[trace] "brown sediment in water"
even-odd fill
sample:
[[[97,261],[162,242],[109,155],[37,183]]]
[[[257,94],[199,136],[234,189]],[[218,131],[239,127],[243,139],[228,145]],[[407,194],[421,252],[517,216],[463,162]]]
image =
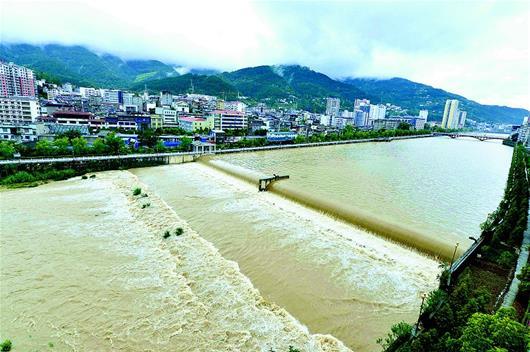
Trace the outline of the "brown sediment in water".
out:
[[[129,172],[104,172],[93,180],[72,179],[35,188],[3,192],[0,202],[2,235],[0,239],[3,255],[1,263],[0,314],[10,319],[0,326],[0,335],[11,338],[23,351],[45,348],[48,341],[53,341],[57,349],[64,350],[190,351],[239,350],[287,350],[289,344],[305,351],[349,351],[340,341],[328,335],[313,335],[284,309],[265,300],[240,271],[236,263],[223,258],[215,247],[198,234],[156,195]],[[139,186],[149,197],[134,197],[131,190]],[[173,231],[179,227],[184,229],[184,235],[176,236]],[[165,240],[161,235],[169,229],[173,234]]]
[[[376,217],[369,213],[349,204],[341,204],[332,200],[323,199],[289,184],[289,180],[272,183],[269,187],[269,191],[313,209],[323,212],[343,221],[363,228],[378,235],[446,261],[450,261],[452,259],[456,243],[446,239],[433,236],[432,234],[420,232],[403,225]],[[254,171],[209,157],[199,160],[204,164],[237,178],[253,184],[258,185],[258,180],[266,176]],[[462,246],[457,249],[455,257],[459,257],[463,252]]]

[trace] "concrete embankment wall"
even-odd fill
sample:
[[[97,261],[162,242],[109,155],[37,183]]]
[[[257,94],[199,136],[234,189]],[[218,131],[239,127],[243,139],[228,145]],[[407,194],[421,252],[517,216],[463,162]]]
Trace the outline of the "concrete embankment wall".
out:
[[[269,191],[318,211],[323,212],[343,221],[363,228],[378,235],[438,258],[445,261],[450,261],[453,255],[455,243],[432,234],[420,232],[398,223],[378,218],[369,213],[349,204],[344,204],[316,196],[291,184],[292,180],[287,180],[274,183],[269,187]],[[257,191],[258,180],[266,176],[257,172],[211,158],[201,158],[201,162],[215,169],[244,181],[256,185]],[[455,254],[458,258],[462,253],[461,249]]]

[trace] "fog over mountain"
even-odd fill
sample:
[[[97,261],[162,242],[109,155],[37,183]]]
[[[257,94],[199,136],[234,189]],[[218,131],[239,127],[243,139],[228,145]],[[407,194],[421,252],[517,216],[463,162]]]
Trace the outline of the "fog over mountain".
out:
[[[529,79],[529,2],[497,1],[435,1],[413,2],[374,1],[326,2],[281,2],[217,1],[169,2],[154,0],[147,5],[142,1],[112,2],[99,0],[67,2],[5,0],[0,3],[0,38],[3,43],[15,43],[83,45],[98,53],[111,53],[124,59],[150,59],[178,65],[184,68],[207,68],[222,71],[231,71],[244,67],[297,64],[310,67],[333,78],[358,77],[372,77],[381,78],[402,77],[433,86],[443,88],[485,104],[495,104],[530,108]],[[42,18],[58,20],[42,24]],[[122,13],[127,6],[127,16]]]

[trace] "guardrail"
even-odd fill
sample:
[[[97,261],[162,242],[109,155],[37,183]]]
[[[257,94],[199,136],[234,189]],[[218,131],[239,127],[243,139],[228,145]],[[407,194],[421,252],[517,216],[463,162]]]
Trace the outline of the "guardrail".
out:
[[[167,153],[131,154],[115,155],[93,156],[83,156],[40,158],[24,158],[18,159],[0,160],[0,165],[30,164],[49,163],[84,162],[85,161],[110,160],[129,159],[142,159],[187,156],[196,156],[218,154],[224,154],[261,151],[282,149],[286,149],[323,146],[360,143],[375,142],[386,142],[390,139],[386,137],[381,137],[377,138],[337,141],[278,145],[265,146],[259,147],[239,148],[221,149],[213,151],[201,153],[197,152],[179,152]],[[416,135],[391,137],[391,140],[411,139],[418,138],[433,137],[435,134],[427,134],[423,135]]]

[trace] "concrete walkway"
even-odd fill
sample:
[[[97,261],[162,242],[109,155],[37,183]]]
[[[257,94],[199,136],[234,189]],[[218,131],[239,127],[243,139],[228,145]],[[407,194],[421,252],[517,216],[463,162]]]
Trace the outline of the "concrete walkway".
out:
[[[516,276],[521,273],[523,267],[527,264],[529,256],[530,236],[530,208],[529,210],[527,228],[523,235],[523,239],[520,254],[517,263],[515,274],[508,291],[507,292],[504,297],[504,300],[502,306],[507,307],[512,306],[515,299],[519,290],[520,281]]]

